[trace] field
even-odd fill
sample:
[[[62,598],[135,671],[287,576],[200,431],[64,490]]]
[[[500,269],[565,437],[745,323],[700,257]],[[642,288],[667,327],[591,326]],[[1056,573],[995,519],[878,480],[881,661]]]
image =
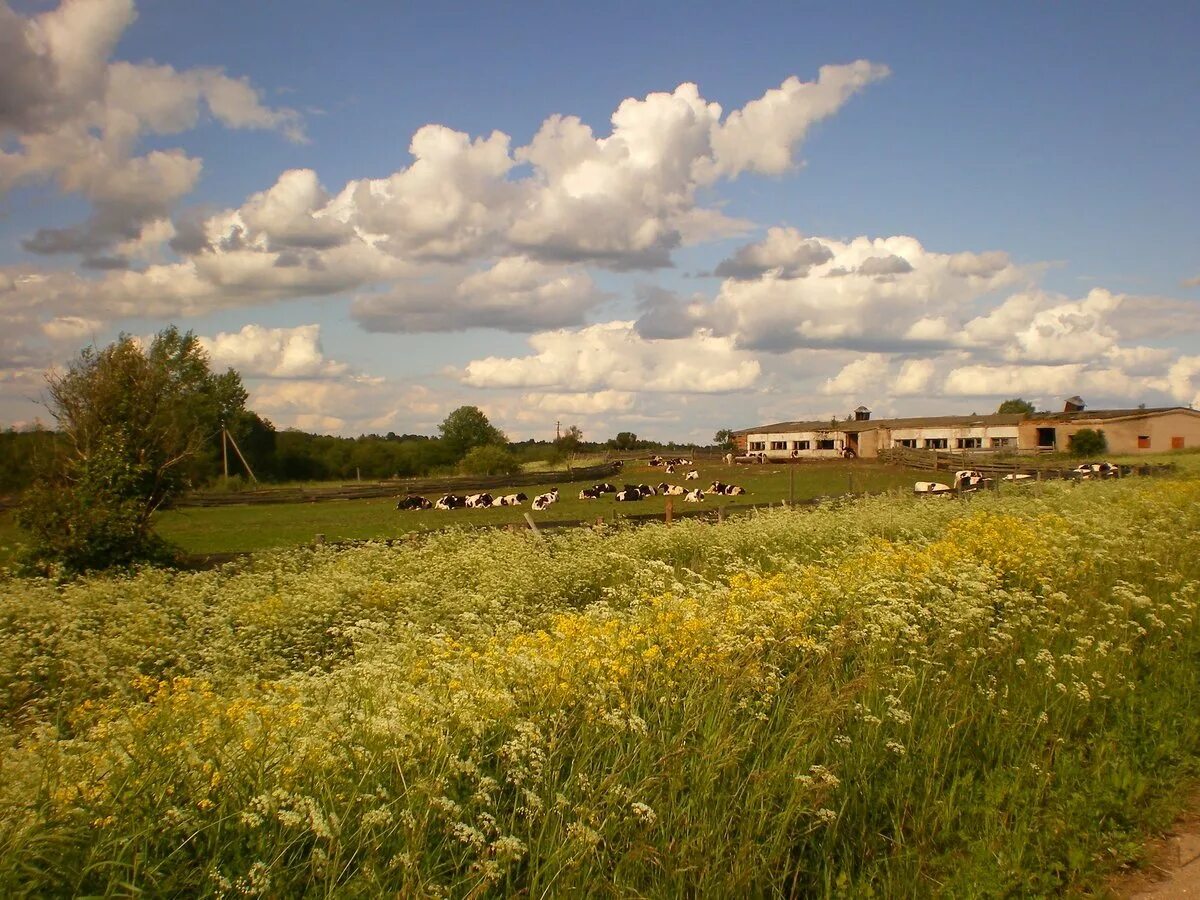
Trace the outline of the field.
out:
[[[450,530],[404,543],[270,553],[219,571],[89,579],[65,586],[39,581],[0,580],[0,701],[4,733],[0,795],[0,893],[312,896],[1032,896],[1086,890],[1141,847],[1143,829],[1166,822],[1200,755],[1200,480],[1188,477],[1038,487],[946,503],[893,495],[803,510],[772,509],[725,522],[548,531]]]
[[[515,523],[525,527],[524,515],[531,507],[443,511],[396,511],[394,500],[378,499],[315,503],[179,509],[162,513],[157,526],[161,534],[190,554],[219,554],[299,546],[313,541],[314,535],[323,533],[329,542],[381,539],[454,526],[499,526]],[[793,492],[796,500],[858,492],[879,492],[898,487],[907,489],[925,474],[902,468],[858,463],[834,462],[797,466],[792,477],[783,466],[726,466],[716,463],[698,465],[702,478],[699,483],[704,489],[714,480],[732,481],[748,487],[748,496],[711,498],[700,504],[685,504],[680,497],[673,498],[676,512],[723,507],[735,509],[778,504]],[[593,484],[548,483],[520,489],[530,497],[559,485],[562,499],[545,511],[532,514],[537,523],[605,519],[611,522],[618,515],[664,514],[664,498],[655,496],[639,503],[615,503],[610,494],[597,501],[578,501],[579,488]],[[683,483],[681,472],[673,477],[644,465],[630,465],[613,483]],[[0,519],[0,566],[8,562],[22,537],[8,515]]]

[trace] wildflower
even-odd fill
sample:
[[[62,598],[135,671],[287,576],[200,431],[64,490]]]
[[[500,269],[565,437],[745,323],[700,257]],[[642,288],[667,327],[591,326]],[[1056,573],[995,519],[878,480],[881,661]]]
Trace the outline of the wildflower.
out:
[[[640,802],[633,802],[630,808],[638,819],[647,825],[652,825],[656,823],[658,818],[654,810],[647,804]]]

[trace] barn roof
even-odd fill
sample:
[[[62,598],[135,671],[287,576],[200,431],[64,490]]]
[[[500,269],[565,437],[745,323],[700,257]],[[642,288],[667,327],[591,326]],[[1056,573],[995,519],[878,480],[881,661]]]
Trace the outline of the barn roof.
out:
[[[912,417],[870,420],[814,420],[781,422],[734,431],[735,435],[792,433],[797,432],[830,431],[845,433],[860,433],[882,428],[894,430],[906,428],[1016,425],[1026,420],[1051,423],[1055,422],[1106,421],[1142,418],[1169,413],[1185,413],[1200,416],[1200,412],[1187,407],[1170,407],[1035,413],[1029,416],[1022,414],[1002,414]]]

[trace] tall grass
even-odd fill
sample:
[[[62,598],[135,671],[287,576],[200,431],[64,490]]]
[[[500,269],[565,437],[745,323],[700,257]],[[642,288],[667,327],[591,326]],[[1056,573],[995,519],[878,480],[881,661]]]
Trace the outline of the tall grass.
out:
[[[1200,743],[1200,629],[1196,622],[1200,482],[1045,485],[1039,494],[942,503],[890,498],[754,516],[718,527],[695,524],[553,535],[451,533],[413,540],[409,547],[280,553],[213,574],[144,573],[128,579],[5,583],[0,601],[0,703],[5,723],[0,792],[0,888],[5,894],[88,893],[335,895],[961,896],[1050,894],[1083,883],[1136,851],[1138,830],[1166,811],[1175,781],[1193,772]]]

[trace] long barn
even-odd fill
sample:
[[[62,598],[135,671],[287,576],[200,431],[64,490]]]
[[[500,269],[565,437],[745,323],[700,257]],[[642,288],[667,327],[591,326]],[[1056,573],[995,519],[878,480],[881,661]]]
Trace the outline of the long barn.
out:
[[[1122,454],[1154,452],[1200,446],[1200,412],[1187,407],[1142,408],[1086,411],[1080,398],[1071,398],[1063,413],[1003,414],[872,419],[869,409],[859,406],[850,418],[783,422],[759,426],[734,432],[739,452],[772,459],[856,457],[874,458],[882,450],[898,448],[973,451],[1051,451],[1068,449],[1070,436],[1084,428],[1104,431],[1110,452]]]

